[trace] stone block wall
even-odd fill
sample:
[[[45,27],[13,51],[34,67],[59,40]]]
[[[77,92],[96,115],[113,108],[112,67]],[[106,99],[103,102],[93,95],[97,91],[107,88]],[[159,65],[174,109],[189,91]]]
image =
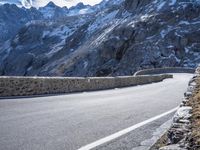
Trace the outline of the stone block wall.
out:
[[[167,78],[171,78],[174,76],[170,75],[157,75],[155,76],[140,76],[134,77],[134,76],[112,77],[101,77],[103,78],[97,77],[85,78],[79,77],[81,78],[75,77],[76,78],[64,77],[11,77],[3,76],[5,77],[0,77],[0,97],[13,96],[31,96],[36,95],[55,94],[59,94],[77,92],[108,89],[124,87],[138,85],[146,84],[154,82],[159,82]]]
[[[145,75],[159,74],[170,73],[193,73],[191,74],[195,73],[195,69],[191,68],[174,67],[167,67],[165,68],[159,68],[149,69],[141,70],[135,73],[134,76]]]

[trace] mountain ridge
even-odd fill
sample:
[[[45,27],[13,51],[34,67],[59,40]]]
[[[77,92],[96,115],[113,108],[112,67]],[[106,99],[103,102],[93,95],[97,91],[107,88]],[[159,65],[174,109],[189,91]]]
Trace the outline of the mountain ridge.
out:
[[[19,7],[23,7],[28,9],[29,8],[34,7],[38,9],[41,7],[45,7],[49,3],[51,2],[62,8],[63,7],[67,7],[71,8],[69,7],[76,6],[78,3],[78,1],[74,2],[73,1],[59,0],[42,0],[44,1],[36,0],[1,0],[0,5],[7,4],[5,3],[10,4],[14,4],[18,6]],[[98,0],[95,4],[94,2],[92,3],[90,2],[91,5],[94,5],[100,3],[101,1],[98,2]],[[86,3],[85,5],[87,5]]]
[[[104,0],[99,7],[97,4],[94,9],[98,10],[94,13],[81,14],[70,16],[64,16],[56,18],[56,20],[51,18],[45,21],[42,20],[30,22],[23,26],[14,37],[2,45],[0,54],[1,58],[0,75],[52,76],[107,76],[130,75],[134,74],[137,70],[149,68],[170,67],[196,67],[200,60],[200,33],[199,29],[200,21],[200,4],[195,1],[184,2],[179,0],[168,1],[158,0],[151,0],[135,1],[127,0],[111,1]]]

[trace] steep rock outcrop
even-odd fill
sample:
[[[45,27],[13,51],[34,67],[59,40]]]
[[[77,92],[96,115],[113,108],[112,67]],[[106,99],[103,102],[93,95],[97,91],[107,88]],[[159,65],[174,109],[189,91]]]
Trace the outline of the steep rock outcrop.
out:
[[[0,45],[7,40],[13,37],[23,25],[32,20],[35,20],[42,19],[42,14],[35,9],[36,8],[27,9],[23,8],[19,8],[15,5],[6,4],[1,6],[0,7],[0,41]]]
[[[124,6],[125,4],[125,9],[126,9],[131,12],[137,11],[136,10],[141,8],[150,3],[152,0],[125,0]]]
[[[55,20],[49,20],[44,26],[41,20],[39,25],[33,22],[27,24],[25,28],[20,31],[14,38],[4,44],[0,51],[0,55],[3,59],[1,64],[0,69],[2,75],[13,75],[17,72],[22,75],[57,76],[104,76],[131,75],[136,71],[141,69],[163,67],[173,67],[177,66],[186,67],[196,67],[200,60],[200,34],[199,30],[200,22],[200,2],[191,0],[186,2],[179,0],[175,1],[153,0],[134,1],[126,0],[125,2],[121,1],[118,4],[113,0],[115,5],[110,5],[112,1],[105,0],[100,4],[93,7],[102,10],[95,13],[91,13],[77,16],[68,16]],[[17,55],[20,53],[23,56],[29,55],[33,56],[24,64],[12,60],[13,58],[18,59],[23,59]],[[12,68],[11,70],[9,66],[16,66]],[[21,68],[22,72],[17,70]]]

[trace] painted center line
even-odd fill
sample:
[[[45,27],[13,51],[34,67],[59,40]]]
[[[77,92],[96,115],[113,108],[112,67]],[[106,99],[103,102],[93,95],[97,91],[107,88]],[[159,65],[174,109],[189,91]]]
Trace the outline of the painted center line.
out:
[[[115,133],[104,138],[98,140],[92,143],[82,147],[77,150],[90,150],[96,147],[111,141],[120,137],[132,131],[145,125],[161,118],[176,111],[179,107],[177,107],[175,108],[170,110],[164,113],[149,119],[134,125],[125,129]]]

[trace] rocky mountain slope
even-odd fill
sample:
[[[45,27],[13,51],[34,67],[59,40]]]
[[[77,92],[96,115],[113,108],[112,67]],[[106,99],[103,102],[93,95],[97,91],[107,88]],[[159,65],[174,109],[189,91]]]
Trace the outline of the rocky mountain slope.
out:
[[[106,1],[101,2],[103,3],[94,6],[86,5],[82,3],[78,3],[77,5],[72,7],[68,9],[67,7],[62,7],[62,8],[56,5],[52,2],[50,2],[45,6],[38,9],[34,7],[29,8],[31,9],[27,9],[24,7],[21,8],[16,6],[15,4],[7,4],[1,5],[1,2],[0,5],[0,46],[7,40],[11,38],[15,35],[16,35],[20,28],[21,28],[27,23],[33,21],[39,20],[44,22],[47,20],[51,20],[55,21],[60,19],[60,21],[64,17],[71,16],[75,16],[79,15],[95,13],[106,7],[108,7],[104,5],[107,4],[111,5],[112,4],[106,2]],[[11,3],[15,3],[17,4],[21,2],[19,1],[15,1]]]
[[[87,9],[91,10],[84,13],[79,13],[49,19],[45,21],[42,19],[27,22],[14,36],[5,42],[0,49],[0,75],[24,75],[55,76],[94,76],[131,75],[136,71],[140,69],[146,68],[180,66],[195,67],[200,61],[200,2],[196,0],[188,0],[187,2],[182,0],[171,0],[167,1],[161,0],[104,0],[103,2]]]
[[[6,4],[2,6],[0,6],[0,41],[0,45],[4,42],[9,39],[16,34],[21,27],[26,23],[32,20],[42,19],[42,14],[35,9],[36,8],[27,9],[23,8],[19,8],[15,5]]]

